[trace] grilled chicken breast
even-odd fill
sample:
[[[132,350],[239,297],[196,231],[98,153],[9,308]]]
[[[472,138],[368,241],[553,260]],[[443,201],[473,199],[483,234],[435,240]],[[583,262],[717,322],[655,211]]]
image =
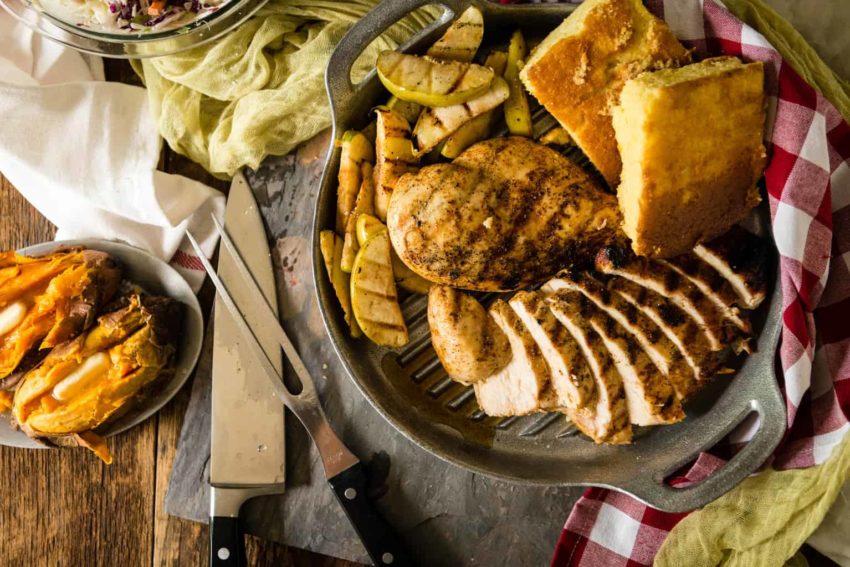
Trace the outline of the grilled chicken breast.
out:
[[[489,377],[505,367],[512,357],[508,339],[482,305],[473,297],[461,291],[444,286],[434,286],[429,290],[427,314],[433,347],[444,368],[452,379],[461,383],[470,384]]]
[[[595,250],[619,237],[620,216],[615,197],[607,193],[582,169],[555,151],[524,138],[508,137],[487,140],[471,146],[450,164],[434,164],[402,177],[396,186],[390,203],[387,223],[394,248],[404,263],[421,276],[434,282],[465,289],[490,291],[513,290],[541,281],[580,259],[590,258]]]
[[[577,300],[579,296],[573,292],[558,292],[548,298],[552,312],[556,317],[569,331],[580,348],[594,377],[597,387],[596,403],[589,407],[576,411],[573,418],[577,427],[597,443],[631,443],[632,432],[623,381],[600,337],[583,316]]]
[[[484,380],[474,383],[475,396],[481,409],[490,416],[506,416],[523,415],[544,409],[555,409],[551,394],[548,390],[549,380],[549,368],[537,345],[512,309],[504,301],[498,300],[490,307],[490,313],[496,323],[507,338],[510,345],[511,359],[505,367]]]
[[[734,226],[729,232],[711,241],[697,246],[692,253],[709,265],[728,281],[739,297],[739,304],[749,309],[754,309],[759,306],[766,296],[767,279],[766,274],[768,255],[767,245],[765,241],[754,234],[738,226]]]
[[[551,386],[558,397],[559,404],[570,412],[583,408],[594,402],[596,397],[596,385],[591,372],[578,346],[566,328],[555,318],[541,294],[534,292],[520,291],[508,302],[536,342],[549,366]]]
[[[680,351],[656,323],[634,305],[625,300],[622,296],[609,290],[605,283],[588,273],[565,273],[560,277],[551,279],[541,288],[544,293],[551,294],[561,290],[571,290],[580,292],[595,304],[598,308],[632,335],[661,373],[667,376],[679,399],[686,399],[696,391],[699,377],[687,362]]]

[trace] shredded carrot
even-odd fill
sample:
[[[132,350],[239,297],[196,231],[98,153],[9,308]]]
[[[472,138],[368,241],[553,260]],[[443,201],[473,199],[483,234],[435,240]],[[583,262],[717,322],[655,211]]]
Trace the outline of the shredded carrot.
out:
[[[150,16],[156,16],[160,15],[163,11],[166,4],[166,0],[154,0],[149,6],[147,11]]]

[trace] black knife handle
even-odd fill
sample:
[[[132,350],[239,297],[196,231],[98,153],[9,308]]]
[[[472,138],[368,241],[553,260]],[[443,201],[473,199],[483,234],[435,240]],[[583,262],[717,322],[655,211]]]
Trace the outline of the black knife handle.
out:
[[[358,463],[328,480],[328,481],[375,566],[414,567],[414,564],[402,545],[401,539],[391,527],[373,508],[367,497],[366,491],[367,485],[365,472],[362,463]]]
[[[246,567],[244,539],[239,517],[215,516],[210,518],[210,559],[209,566],[214,567]]]

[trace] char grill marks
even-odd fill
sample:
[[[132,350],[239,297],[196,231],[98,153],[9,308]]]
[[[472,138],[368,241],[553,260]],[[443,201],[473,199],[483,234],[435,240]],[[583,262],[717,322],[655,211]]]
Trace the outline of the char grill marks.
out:
[[[597,271],[573,268],[546,282],[539,291],[520,291],[506,303],[498,299],[489,312],[510,341],[511,363],[474,385],[480,407],[490,415],[506,416],[553,410],[564,412],[582,432],[598,443],[630,443],[634,426],[674,423],[686,417],[681,404],[721,369],[726,352],[747,339],[750,328],[745,306],[756,304],[765,294],[765,282],[759,281],[752,254],[734,261],[714,242],[704,248],[715,255],[711,264],[695,252],[662,262],[635,258],[629,251],[608,245],[595,256]],[[747,298],[730,282],[746,282]]]

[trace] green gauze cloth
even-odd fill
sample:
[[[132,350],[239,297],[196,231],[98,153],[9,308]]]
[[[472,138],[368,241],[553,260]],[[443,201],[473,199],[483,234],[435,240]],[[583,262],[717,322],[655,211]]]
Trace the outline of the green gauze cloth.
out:
[[[655,558],[655,567],[710,566],[722,563],[728,566],[741,566],[782,565],[786,560],[803,561],[801,556],[795,557],[795,553],[823,520],[844,484],[850,479],[850,435],[846,435],[828,460],[820,465],[804,469],[782,471],[768,470],[747,479],[741,485],[702,509],[692,513],[675,526],[666,539]]]
[[[135,61],[133,66],[146,85],[152,113],[163,137],[172,149],[194,160],[216,176],[230,177],[243,166],[257,168],[266,155],[283,155],[330,125],[330,113],[324,86],[325,66],[335,46],[350,27],[377,4],[379,0],[354,0],[343,2],[324,0],[271,0],[257,14],[232,32],[213,42],[175,55]],[[438,9],[412,13],[367,48],[353,74],[361,77],[372,67],[379,51],[393,48],[433,20]]]

